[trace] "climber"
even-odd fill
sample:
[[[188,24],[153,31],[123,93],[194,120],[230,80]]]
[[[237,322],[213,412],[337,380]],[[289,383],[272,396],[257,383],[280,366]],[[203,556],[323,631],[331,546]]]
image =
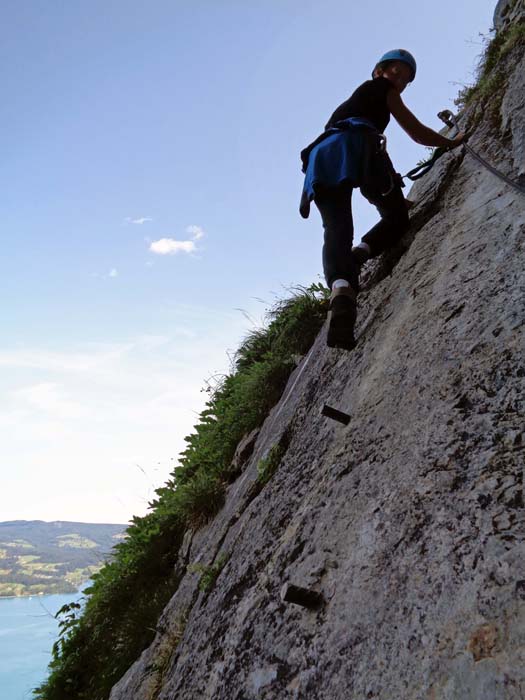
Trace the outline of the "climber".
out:
[[[323,266],[326,282],[331,291],[327,346],[349,349],[355,347],[354,330],[360,266],[369,259],[377,256],[397,242],[408,228],[408,206],[401,189],[403,180],[395,171],[385,148],[386,138],[382,135],[392,115],[413,140],[422,145],[454,148],[464,142],[465,134],[460,132],[454,139],[449,139],[423,125],[403,103],[400,95],[416,75],[416,60],[407,50],[397,49],[385,53],[373,69],[372,78],[359,86],[350,97],[336,109],[326,124],[324,133],[300,153],[305,177],[300,207],[300,214],[307,219],[312,199],[320,212],[324,229]],[[378,209],[381,219],[363,238],[361,243],[352,248],[353,228],[351,201],[352,189],[360,187],[361,194]]]

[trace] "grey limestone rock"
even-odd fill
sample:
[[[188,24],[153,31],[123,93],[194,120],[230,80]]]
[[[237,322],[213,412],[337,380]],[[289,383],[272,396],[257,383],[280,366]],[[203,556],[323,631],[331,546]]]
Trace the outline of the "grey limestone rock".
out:
[[[225,506],[210,524],[187,537],[180,556],[181,585],[159,619],[156,639],[113,689],[110,700],[367,700],[519,700],[525,698],[525,509],[523,483],[525,444],[525,197],[495,177],[470,156],[453,151],[412,189],[412,228],[399,250],[367,271],[359,300],[358,345],[352,353],[327,349],[324,329],[294,372],[283,395],[250,445],[241,473],[229,487]],[[505,137],[484,118],[478,123],[469,144],[512,178],[522,172],[525,96],[523,55],[508,55],[509,84],[502,105]],[[320,593],[324,603],[311,610],[284,602],[279,593],[286,582]],[[211,591],[202,592],[189,563],[213,564],[226,552],[229,556]],[[257,464],[279,442],[285,452],[278,469],[266,486],[257,481]],[[319,414],[325,403],[352,416],[348,427]]]
[[[518,21],[525,16],[525,0],[499,0],[495,9],[493,20],[494,29],[498,31],[510,24]]]

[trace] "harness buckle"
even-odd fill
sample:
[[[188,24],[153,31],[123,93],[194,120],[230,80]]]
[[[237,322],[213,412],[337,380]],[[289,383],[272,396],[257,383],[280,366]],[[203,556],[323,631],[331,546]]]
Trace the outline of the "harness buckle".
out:
[[[387,148],[387,139],[385,135],[383,134],[378,134],[378,143],[379,141],[378,148],[378,152],[386,152]]]

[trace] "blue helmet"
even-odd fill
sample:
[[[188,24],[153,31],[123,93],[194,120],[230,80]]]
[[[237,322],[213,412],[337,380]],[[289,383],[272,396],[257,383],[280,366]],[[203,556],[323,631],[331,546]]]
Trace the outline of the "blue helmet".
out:
[[[397,60],[405,63],[411,67],[413,73],[412,80],[414,80],[416,73],[417,68],[415,59],[411,53],[406,50],[402,49],[396,49],[386,52],[381,58],[378,63]]]

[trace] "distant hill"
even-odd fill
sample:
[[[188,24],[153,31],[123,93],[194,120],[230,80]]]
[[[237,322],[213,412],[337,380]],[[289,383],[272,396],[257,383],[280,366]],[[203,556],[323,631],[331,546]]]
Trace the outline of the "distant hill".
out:
[[[0,597],[42,594],[75,592],[81,584],[92,576],[108,558],[114,545],[124,537],[124,532],[127,526],[122,524],[96,524],[60,521],[49,522],[20,520],[0,522]]]

